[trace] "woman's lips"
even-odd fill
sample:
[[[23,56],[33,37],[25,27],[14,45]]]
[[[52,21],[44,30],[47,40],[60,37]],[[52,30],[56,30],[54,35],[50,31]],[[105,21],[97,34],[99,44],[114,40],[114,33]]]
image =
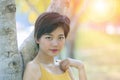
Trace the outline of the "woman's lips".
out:
[[[57,52],[59,50],[57,49],[51,49],[52,52]]]

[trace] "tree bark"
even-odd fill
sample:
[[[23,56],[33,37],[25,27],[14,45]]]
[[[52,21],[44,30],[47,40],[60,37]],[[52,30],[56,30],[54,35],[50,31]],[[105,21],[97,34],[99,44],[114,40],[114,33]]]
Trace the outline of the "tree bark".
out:
[[[20,54],[18,54],[17,40],[16,33],[16,29],[15,16],[16,8],[15,4],[15,0],[0,0],[0,80],[22,80],[22,67]]]
[[[47,12],[58,12],[59,13],[67,16],[68,14],[65,14],[68,12],[70,5],[71,0],[51,0],[51,3],[47,10]],[[69,17],[70,16],[68,16],[68,17]]]

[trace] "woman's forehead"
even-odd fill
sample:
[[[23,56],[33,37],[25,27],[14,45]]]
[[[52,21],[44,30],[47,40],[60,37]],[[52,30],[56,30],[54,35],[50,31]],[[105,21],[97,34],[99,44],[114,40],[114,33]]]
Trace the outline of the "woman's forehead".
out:
[[[50,33],[45,33],[45,35],[52,35],[50,36],[57,35],[62,35],[60,36],[64,35],[64,31],[63,28],[59,27],[57,28]]]

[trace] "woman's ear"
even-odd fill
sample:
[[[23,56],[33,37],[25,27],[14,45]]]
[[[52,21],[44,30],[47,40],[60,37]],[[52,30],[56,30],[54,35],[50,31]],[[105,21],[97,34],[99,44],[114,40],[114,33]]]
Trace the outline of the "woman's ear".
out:
[[[38,45],[39,43],[39,39],[36,39],[35,41]]]

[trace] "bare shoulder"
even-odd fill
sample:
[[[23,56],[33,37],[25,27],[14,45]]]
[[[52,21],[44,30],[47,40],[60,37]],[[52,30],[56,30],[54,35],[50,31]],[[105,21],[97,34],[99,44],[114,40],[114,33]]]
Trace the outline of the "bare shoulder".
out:
[[[41,75],[40,68],[38,64],[33,61],[29,62],[26,66],[24,73],[23,80],[38,80],[39,77],[40,79]]]
[[[39,64],[35,63],[37,62],[32,61],[28,63],[26,67],[26,70],[33,71],[31,72],[36,72],[37,70],[37,73],[39,69],[40,71],[40,67]]]

